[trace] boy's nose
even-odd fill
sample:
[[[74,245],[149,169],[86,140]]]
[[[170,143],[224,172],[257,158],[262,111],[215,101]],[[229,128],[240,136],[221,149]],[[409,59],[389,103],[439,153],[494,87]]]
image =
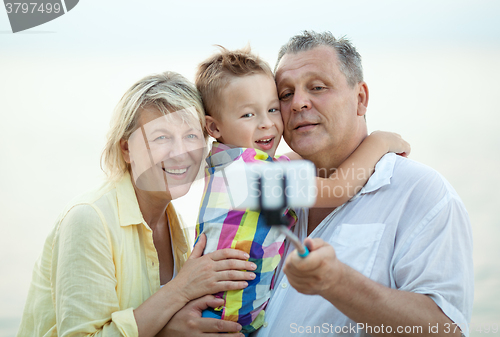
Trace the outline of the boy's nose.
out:
[[[260,128],[265,129],[271,128],[274,124],[274,123],[269,117],[266,113],[262,118],[260,122]]]

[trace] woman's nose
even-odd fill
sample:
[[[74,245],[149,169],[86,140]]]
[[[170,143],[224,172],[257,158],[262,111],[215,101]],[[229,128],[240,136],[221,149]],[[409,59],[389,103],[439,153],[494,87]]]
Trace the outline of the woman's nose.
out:
[[[179,161],[184,160],[188,155],[188,148],[183,140],[184,139],[179,138],[179,139],[176,138],[169,152],[169,159],[171,159]]]

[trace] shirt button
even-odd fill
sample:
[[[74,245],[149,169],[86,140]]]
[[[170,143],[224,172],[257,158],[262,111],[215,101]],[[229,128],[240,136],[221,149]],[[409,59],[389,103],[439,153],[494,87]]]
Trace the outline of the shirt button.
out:
[[[287,288],[287,284],[286,283],[282,283],[281,286],[283,289]]]
[[[263,325],[264,329],[265,328],[268,326],[268,322],[264,322]]]

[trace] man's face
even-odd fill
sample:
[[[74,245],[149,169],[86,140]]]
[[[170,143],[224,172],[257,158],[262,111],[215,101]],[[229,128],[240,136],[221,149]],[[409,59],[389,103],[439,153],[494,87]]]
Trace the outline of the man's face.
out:
[[[355,149],[366,135],[366,126],[363,117],[368,99],[368,92],[364,81],[351,88],[345,76],[340,70],[335,49],[325,46],[320,46],[308,51],[300,52],[296,54],[287,54],[280,60],[276,74],[276,81],[284,125],[284,139],[294,151],[303,157],[316,163],[317,159],[327,156],[335,156],[341,163]]]

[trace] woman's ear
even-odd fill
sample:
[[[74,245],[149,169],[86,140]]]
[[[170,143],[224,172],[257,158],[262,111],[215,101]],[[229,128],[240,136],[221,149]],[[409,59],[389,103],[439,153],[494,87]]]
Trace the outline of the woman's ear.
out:
[[[367,109],[369,98],[369,93],[367,85],[365,82],[359,82],[358,85],[358,103],[357,116],[361,116],[365,115]]]
[[[205,116],[206,121],[206,125],[205,128],[209,135],[214,138],[217,139],[219,139],[221,137],[221,133],[219,129],[218,124],[219,123],[216,119],[211,116],[207,116],[209,115]]]
[[[120,142],[120,146],[123,158],[124,158],[125,162],[126,162],[129,164],[131,163],[130,154],[127,140],[121,139]]]

